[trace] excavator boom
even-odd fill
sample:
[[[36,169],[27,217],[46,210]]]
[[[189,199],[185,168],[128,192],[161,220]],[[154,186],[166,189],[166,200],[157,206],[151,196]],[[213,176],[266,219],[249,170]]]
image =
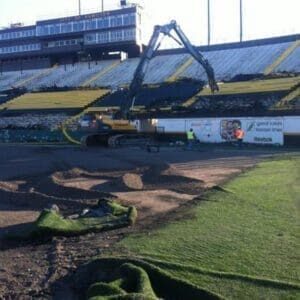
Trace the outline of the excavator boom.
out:
[[[141,88],[149,65],[150,61],[154,56],[156,52],[160,46],[160,39],[161,35],[170,37],[185,48],[204,69],[207,75],[209,85],[212,92],[218,91],[219,89],[215,79],[214,71],[208,60],[204,58],[204,57],[196,47],[192,45],[189,40],[181,29],[179,25],[173,20],[168,24],[160,26],[158,25],[154,27],[153,33],[147,46],[142,55],[138,65],[134,73],[133,78],[129,87],[128,99],[121,109],[125,117],[125,119],[130,109],[134,107],[135,103],[135,99],[137,94]],[[171,34],[174,30],[175,34],[176,32],[177,38],[176,38]]]

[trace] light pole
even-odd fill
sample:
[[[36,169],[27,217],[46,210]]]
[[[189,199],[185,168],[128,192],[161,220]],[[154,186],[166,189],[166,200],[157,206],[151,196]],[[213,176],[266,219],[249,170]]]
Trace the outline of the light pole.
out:
[[[81,0],[78,0],[78,3],[79,15],[81,15]]]
[[[104,0],[101,0],[101,12],[105,11],[104,10]]]
[[[244,41],[243,40],[243,0],[240,0],[240,42]]]
[[[208,29],[208,42],[207,40],[208,45],[210,45],[211,35],[211,24],[210,17],[211,19],[210,12],[210,0],[207,0],[207,15],[208,25],[207,23]]]

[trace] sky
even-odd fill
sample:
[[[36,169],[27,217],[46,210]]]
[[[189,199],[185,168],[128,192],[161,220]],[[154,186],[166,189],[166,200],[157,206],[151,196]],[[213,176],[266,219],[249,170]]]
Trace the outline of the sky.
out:
[[[128,2],[137,3],[143,6],[145,42],[148,40],[154,25],[167,23],[174,18],[182,28],[186,34],[195,45],[203,45],[207,44],[207,0],[134,0]],[[243,21],[244,33],[243,35],[245,40],[300,33],[300,0],[243,0],[244,22]],[[78,0],[0,0],[0,27],[7,26],[12,23],[21,22],[25,24],[34,24],[36,20],[66,16],[78,14]],[[211,4],[211,44],[239,41],[239,0],[210,0]],[[82,11],[87,13],[96,11],[101,9],[101,0],[81,0]],[[105,10],[118,8],[119,0],[103,0]],[[169,47],[173,47],[173,42],[167,41],[165,46]]]

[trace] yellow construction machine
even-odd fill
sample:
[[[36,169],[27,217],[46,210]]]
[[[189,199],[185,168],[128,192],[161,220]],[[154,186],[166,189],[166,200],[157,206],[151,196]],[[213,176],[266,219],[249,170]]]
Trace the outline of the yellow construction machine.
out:
[[[207,75],[209,85],[212,92],[218,91],[218,86],[216,82],[213,68],[196,47],[192,45],[176,21],[172,21],[168,24],[154,27],[154,30],[149,42],[142,55],[126,94],[126,100],[121,105],[119,111],[115,115],[102,113],[93,122],[97,124],[97,130],[94,132],[86,136],[83,140],[85,144],[101,142],[105,141],[105,143],[113,146],[121,144],[121,141],[124,142],[128,139],[132,142],[136,139],[144,140],[147,133],[140,132],[135,124],[132,120],[132,112],[134,108],[137,95],[141,88],[150,62],[160,46],[162,37],[168,36],[175,40],[179,45],[184,46],[187,51],[204,69]],[[176,37],[172,36],[174,32],[178,36]]]

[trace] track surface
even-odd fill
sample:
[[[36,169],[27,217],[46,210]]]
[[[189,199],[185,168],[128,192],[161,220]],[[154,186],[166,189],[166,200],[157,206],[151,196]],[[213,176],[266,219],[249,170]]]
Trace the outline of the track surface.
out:
[[[139,149],[127,148],[110,150],[97,148],[87,149],[72,147],[10,146],[0,146],[0,298],[9,299],[35,299],[78,299],[72,289],[72,282],[69,277],[77,266],[108,249],[125,235],[135,231],[148,231],[158,226],[163,226],[169,219],[185,217],[181,214],[181,209],[204,192],[208,188],[220,184],[275,153],[271,151],[245,150],[222,150],[217,147],[199,151],[186,151],[174,148],[164,148],[158,153],[148,153]],[[137,224],[133,227],[103,233],[91,234],[74,238],[55,238],[49,241],[28,242],[24,243],[8,241],[3,238],[5,233],[22,227],[26,223],[34,221],[41,209],[55,203],[61,208],[62,212],[66,214],[80,211],[107,194],[117,196],[123,204],[132,204],[137,207],[139,216]],[[133,180],[129,185],[123,180],[125,175]],[[136,178],[142,181],[144,189],[140,190],[140,182],[136,182]],[[139,184],[137,189],[132,189],[135,184]],[[129,172],[138,176],[127,176]]]

